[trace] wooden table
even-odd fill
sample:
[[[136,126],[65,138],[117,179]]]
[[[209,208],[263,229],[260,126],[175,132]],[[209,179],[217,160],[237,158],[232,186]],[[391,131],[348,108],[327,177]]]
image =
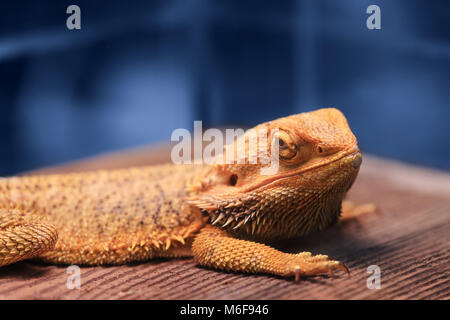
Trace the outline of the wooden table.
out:
[[[323,276],[306,279],[297,284],[292,281],[272,276],[226,273],[210,270],[197,266],[192,259],[168,260],[156,260],[141,264],[112,267],[87,267],[81,269],[81,289],[68,290],[66,284],[68,276],[64,267],[23,262],[0,268],[0,299],[262,299],[450,299],[450,174],[365,156],[359,177],[347,197],[357,203],[374,202],[378,208],[376,213],[364,215],[305,238],[284,244],[289,251],[309,251],[328,255],[345,263],[351,269],[351,277],[341,274],[334,278]],[[39,172],[62,172],[121,167],[168,161],[168,147],[160,146],[107,155],[69,165],[44,169]],[[378,265],[381,271],[381,289],[368,289],[366,283],[369,276],[366,269],[371,265]]]

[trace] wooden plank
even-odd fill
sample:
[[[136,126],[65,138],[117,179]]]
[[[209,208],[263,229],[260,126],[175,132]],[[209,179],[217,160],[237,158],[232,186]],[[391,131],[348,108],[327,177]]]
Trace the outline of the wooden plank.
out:
[[[347,197],[357,203],[374,202],[378,208],[376,213],[361,216],[356,219],[340,223],[322,232],[297,240],[277,244],[280,248],[293,252],[308,250],[314,253],[326,254],[347,264],[351,271],[351,277],[341,274],[333,278],[323,276],[305,279],[297,284],[279,277],[218,272],[197,266],[192,259],[166,260],[161,259],[139,264],[114,267],[92,267],[82,268],[81,290],[66,288],[67,277],[66,268],[29,262],[24,262],[0,268],[0,299],[7,299],[325,299],[450,299],[450,175],[444,172],[411,166],[386,160],[365,156],[359,177]],[[156,154],[150,149],[142,149],[91,159],[70,165],[46,169],[45,173],[89,170],[162,162],[168,159],[168,148],[160,146]],[[368,276],[367,269],[372,264],[381,268],[381,289],[369,290],[366,285]]]

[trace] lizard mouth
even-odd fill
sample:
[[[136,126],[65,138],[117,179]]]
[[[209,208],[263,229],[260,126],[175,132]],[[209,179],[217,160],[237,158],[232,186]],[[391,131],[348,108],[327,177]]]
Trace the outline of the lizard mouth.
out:
[[[287,178],[301,175],[311,171],[316,170],[320,168],[325,167],[333,163],[340,162],[344,164],[348,164],[352,169],[357,170],[360,166],[362,162],[362,156],[357,146],[352,148],[323,163],[315,164],[301,169],[294,172],[291,172],[279,175],[275,175],[269,178],[249,186],[245,189],[241,191],[246,192],[250,192],[274,182]]]

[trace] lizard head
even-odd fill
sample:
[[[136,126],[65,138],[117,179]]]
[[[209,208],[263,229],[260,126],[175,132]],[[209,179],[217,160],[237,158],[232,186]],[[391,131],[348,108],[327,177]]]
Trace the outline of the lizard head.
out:
[[[258,125],[226,147],[225,152],[233,151],[233,161],[209,166],[205,174],[197,182],[196,187],[190,189],[190,203],[200,208],[204,213],[209,215],[212,224],[236,233],[259,238],[287,238],[306,234],[311,231],[322,228],[336,221],[340,214],[342,199],[355,180],[362,160],[355,137],[349,127],[346,118],[339,110],[332,108],[294,115]],[[258,157],[251,162],[252,150]],[[245,154],[244,161],[239,155]],[[266,143],[261,138],[266,137]]]

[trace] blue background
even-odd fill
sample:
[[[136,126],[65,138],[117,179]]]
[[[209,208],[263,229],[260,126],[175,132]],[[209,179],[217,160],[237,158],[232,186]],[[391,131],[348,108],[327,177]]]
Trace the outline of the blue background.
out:
[[[203,120],[205,126],[252,125],[278,117],[323,107],[338,107],[345,113],[363,151],[408,162],[450,170],[450,1],[358,1],[354,0],[328,1],[291,1],[186,0],[131,1],[3,1],[0,6],[0,175],[7,175],[39,167],[68,161],[108,151],[161,141],[169,141],[171,132],[178,127],[192,129],[194,120]],[[82,30],[69,32],[66,27],[66,7],[74,3],[81,7]],[[366,9],[371,3],[381,6],[381,30],[368,30]]]

